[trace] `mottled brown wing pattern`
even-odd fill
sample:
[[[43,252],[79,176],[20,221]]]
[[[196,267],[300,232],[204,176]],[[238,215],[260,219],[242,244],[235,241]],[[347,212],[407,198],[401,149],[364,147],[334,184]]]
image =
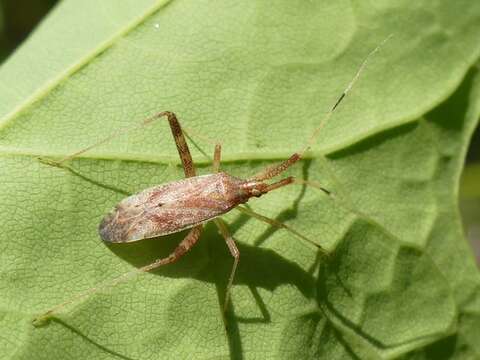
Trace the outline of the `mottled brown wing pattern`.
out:
[[[99,227],[99,233],[103,241],[119,243],[130,242],[175,233],[192,227],[223,214],[237,205],[246,201],[248,197],[245,193],[239,190],[239,184],[244,182],[225,173],[219,173],[202,176],[192,177],[150,188],[122,200],[102,221]]]

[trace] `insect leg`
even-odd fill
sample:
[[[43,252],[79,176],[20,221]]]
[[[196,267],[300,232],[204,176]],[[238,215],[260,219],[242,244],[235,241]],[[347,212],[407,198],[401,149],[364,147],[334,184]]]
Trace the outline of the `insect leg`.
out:
[[[212,161],[212,165],[213,171],[215,173],[219,172],[221,153],[221,149],[222,145],[221,142],[212,139],[198,132],[191,129],[185,129],[184,127],[183,132],[185,135],[193,144],[206,158]],[[214,145],[215,147],[213,161],[212,158],[205,153],[196,143],[190,134],[194,134],[195,138],[198,138],[203,141]]]
[[[65,307],[73,303],[89,297],[95,293],[104,289],[113,287],[119,283],[120,283],[135,277],[142,273],[151,271],[163,265],[175,262],[189,250],[199,239],[202,229],[202,225],[198,225],[190,230],[190,231],[186,236],[169,256],[155,260],[153,263],[123,274],[111,280],[108,280],[96,286],[91,288],[64,302],[55,306],[44,313],[36,317],[33,321],[34,325],[41,325],[42,323]]]
[[[166,111],[167,112],[162,112],[156,115],[158,117],[167,116],[173,137],[184,169],[185,177],[195,177],[196,173],[191,154],[182,131],[180,124],[176,117],[174,113]]]
[[[234,240],[229,231],[227,226],[221,219],[217,218],[214,221],[225,240],[230,252],[234,259],[234,261],[227,285],[226,290],[223,309],[224,313],[227,310],[230,297],[231,289],[236,271],[239,261],[240,253],[236,245]]]
[[[281,222],[271,218],[267,217],[256,212],[246,207],[242,206],[238,206],[234,208],[245,214],[278,228],[284,229],[302,240],[307,242],[314,246],[321,251],[324,255],[328,255],[328,251],[322,247],[317,243],[306,236],[297,231],[291,227]]]
[[[218,173],[220,170],[221,151],[221,144],[217,143],[215,146],[213,163],[212,164],[213,171],[214,173]]]
[[[57,161],[55,161],[48,159],[40,159],[41,161],[51,165],[61,167],[63,163],[64,163],[96,147],[112,140],[134,129],[141,128],[161,118],[166,117],[169,123],[182,163],[186,177],[195,176],[195,171],[189,149],[182,132],[181,127],[174,113],[167,111],[163,112],[160,112],[144,120],[139,124],[119,130],[94,144],[67,156]]]
[[[186,236],[169,256],[155,260],[154,262],[138,269],[138,271],[143,272],[148,272],[166,264],[172,263],[178,260],[195,245],[199,238],[203,229],[203,225],[198,225],[193,228],[190,231]]]

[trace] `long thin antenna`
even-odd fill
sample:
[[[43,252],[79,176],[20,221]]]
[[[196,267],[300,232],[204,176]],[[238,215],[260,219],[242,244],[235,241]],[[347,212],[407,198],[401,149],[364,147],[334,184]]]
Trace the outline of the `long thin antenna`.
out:
[[[306,145],[298,154],[302,157],[306,151],[308,151],[315,142],[321,131],[325,125],[331,117],[336,109],[344,99],[350,91],[359,78],[364,69],[372,56],[376,54],[380,49],[394,34],[391,34],[386,38],[373,50],[369,53],[360,66],[355,75],[337,100],[334,105],[325,116],[318,127],[314,130],[311,136]]]
[[[351,90],[366,66],[369,60],[394,34],[391,34],[381,42],[375,49],[370,52],[364,60],[354,76],[333,106],[325,116],[318,127],[314,130],[305,147],[299,151],[293,154],[287,159],[278,164],[270,166],[258,173],[248,179],[254,181],[262,181],[270,179],[282,173],[295,163],[300,160],[309,149],[310,149],[317,139],[321,131],[333,114],[337,108]]]

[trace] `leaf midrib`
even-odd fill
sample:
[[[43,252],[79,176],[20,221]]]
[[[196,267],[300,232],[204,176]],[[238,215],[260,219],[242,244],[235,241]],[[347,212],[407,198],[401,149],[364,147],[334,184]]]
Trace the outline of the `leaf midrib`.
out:
[[[360,143],[368,138],[373,137],[379,134],[405,125],[411,123],[418,122],[418,119],[408,120],[406,119],[390,126],[378,126],[371,130],[350,138],[345,141],[329,146],[325,147],[321,150],[310,150],[302,159],[309,160],[332,154]],[[107,153],[100,154],[94,152],[90,154],[83,154],[77,157],[78,159],[105,160],[116,160],[133,161],[149,163],[166,164],[181,163],[177,155],[144,156],[137,154],[130,156],[126,153],[122,153],[121,156]],[[248,152],[222,153],[222,162],[232,163],[252,160],[257,161],[280,161],[287,158],[300,149],[300,147],[289,151],[270,151],[265,152],[260,149],[256,152]],[[0,146],[0,156],[23,156],[32,157],[45,156],[55,158],[61,158],[69,155],[72,153],[35,152],[24,149],[13,147],[4,147]],[[211,160],[206,160],[201,158],[195,159],[195,163],[204,164],[211,163]],[[2,129],[0,125],[0,134]],[[224,143],[223,149],[226,148]]]

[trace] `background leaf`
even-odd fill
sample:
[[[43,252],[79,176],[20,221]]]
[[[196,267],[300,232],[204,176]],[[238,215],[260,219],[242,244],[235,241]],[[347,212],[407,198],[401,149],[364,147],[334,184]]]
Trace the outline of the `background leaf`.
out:
[[[457,207],[458,180],[469,139],[479,117],[480,79],[477,70],[480,6],[467,1],[413,5],[405,2],[374,3],[278,1],[274,7],[267,1],[248,2],[210,1],[77,2],[64,0],[23,47],[0,68],[0,175],[3,195],[0,204],[1,246],[0,259],[0,350],[3,358],[136,358],[262,358],[474,358],[479,355],[479,274],[461,231]],[[250,202],[253,209],[286,223],[333,251],[329,260],[320,260],[314,250],[287,234],[233,212],[225,217],[237,239],[241,255],[226,332],[221,319],[221,303],[232,261],[220,236],[210,224],[196,247],[176,264],[118,286],[65,309],[53,322],[35,329],[31,322],[36,315],[92,286],[169,253],[182,234],[128,245],[105,246],[97,236],[97,226],[104,213],[126,194],[182,176],[167,125],[159,123],[92,150],[71,162],[74,172],[48,166],[38,161],[37,156],[62,157],[160,110],[174,110],[188,129],[224,142],[223,170],[243,178],[299,149],[344,88],[368,53],[392,32],[394,36],[370,62],[350,97],[342,104],[305,160],[289,173],[304,178],[320,181],[335,194],[332,198],[311,189],[291,186]],[[203,174],[209,171],[209,160],[196,149],[192,152]],[[193,135],[200,147],[210,154],[212,146]]]

